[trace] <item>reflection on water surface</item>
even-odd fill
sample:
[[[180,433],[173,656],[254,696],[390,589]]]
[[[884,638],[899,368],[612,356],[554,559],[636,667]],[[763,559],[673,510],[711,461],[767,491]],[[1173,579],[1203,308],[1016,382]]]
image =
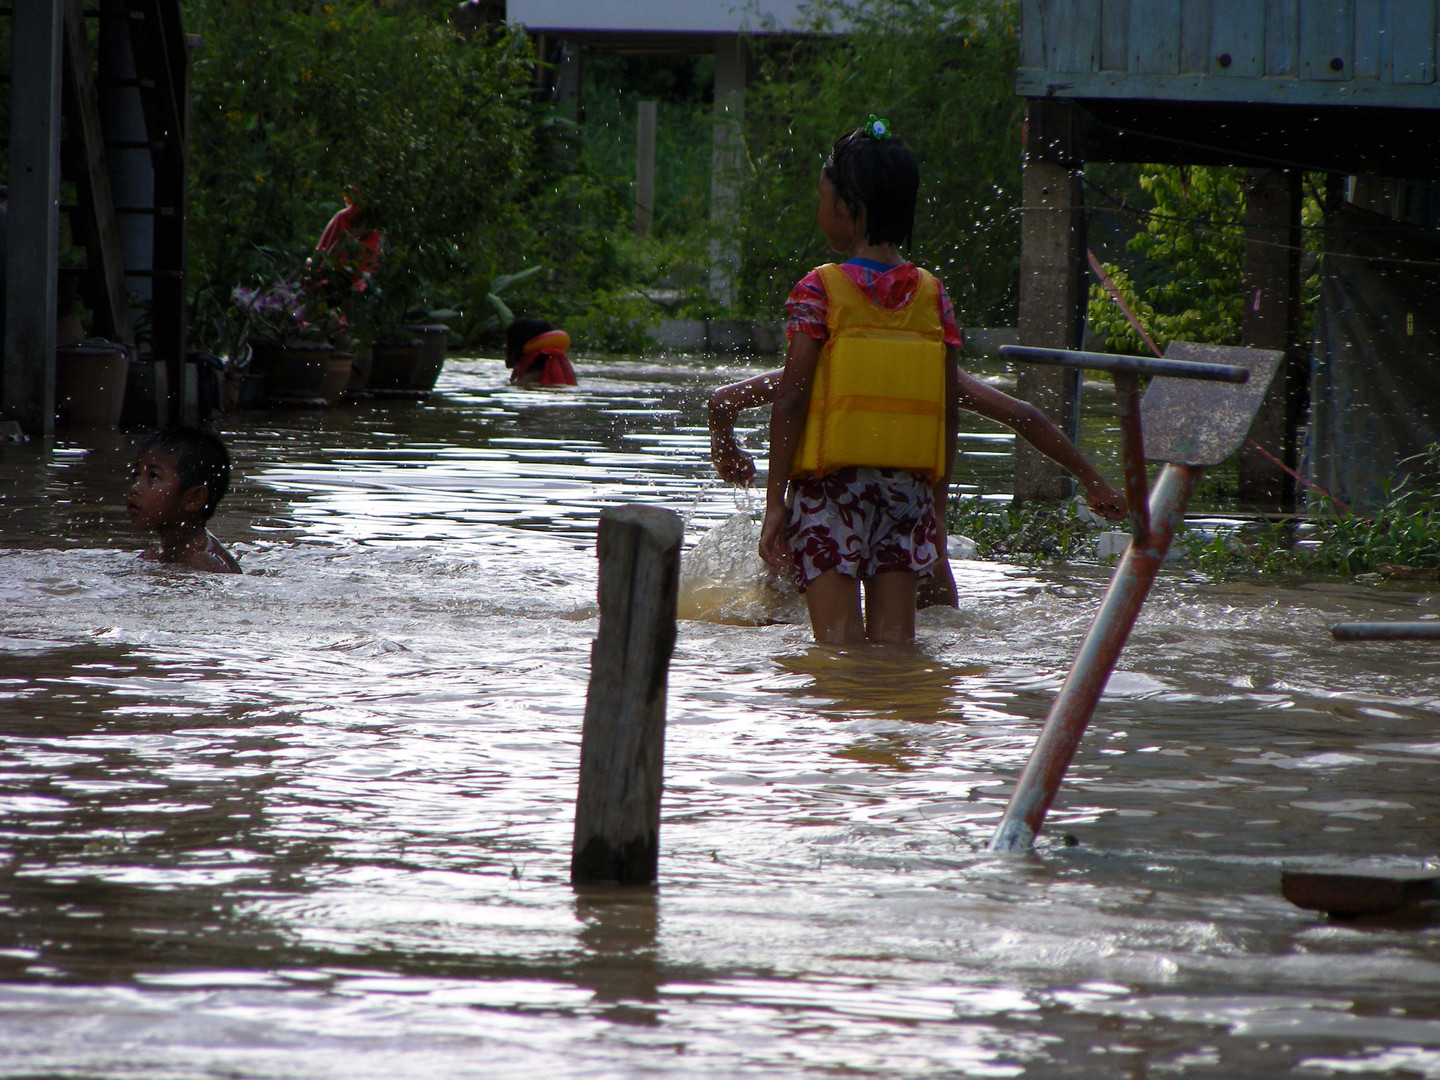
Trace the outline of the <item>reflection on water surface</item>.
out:
[[[577,894],[567,886],[572,801],[595,612],[594,527],[600,508],[634,500],[685,513],[691,544],[747,507],[708,470],[702,408],[709,389],[745,372],[687,360],[581,364],[579,394],[511,391],[498,360],[451,361],[433,400],[323,412],[241,414],[227,425],[238,481],[214,528],[243,558],[245,577],[202,576],[137,562],[120,498],[129,445],[124,436],[0,450],[0,1075],[195,1077],[567,1076],[1440,1076],[1440,928],[1428,921],[1329,924],[1279,898],[1280,864],[1374,855],[1414,863],[1436,856],[1437,661],[1424,646],[1334,645],[1326,628],[1339,619],[1417,618],[1437,610],[1432,595],[1345,585],[1291,589],[1196,585],[1168,571],[1133,636],[1033,859],[992,858],[982,850],[1107,578],[1098,568],[960,565],[961,609],[922,612],[917,650],[818,650],[784,601],[748,594],[743,619],[683,621],[672,670],[660,890]],[[1005,440],[989,429],[966,441],[987,453],[972,486],[1003,491]],[[722,617],[714,594],[691,613]]]

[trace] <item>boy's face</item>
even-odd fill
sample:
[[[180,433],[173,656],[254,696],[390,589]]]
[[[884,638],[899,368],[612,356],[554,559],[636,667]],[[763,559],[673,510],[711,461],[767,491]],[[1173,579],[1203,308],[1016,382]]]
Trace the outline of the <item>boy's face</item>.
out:
[[[126,506],[133,526],[139,531],[157,531],[181,525],[195,523],[205,504],[206,490],[205,485],[196,485],[184,490],[174,455],[142,450],[132,468],[131,483],[126,493]]]

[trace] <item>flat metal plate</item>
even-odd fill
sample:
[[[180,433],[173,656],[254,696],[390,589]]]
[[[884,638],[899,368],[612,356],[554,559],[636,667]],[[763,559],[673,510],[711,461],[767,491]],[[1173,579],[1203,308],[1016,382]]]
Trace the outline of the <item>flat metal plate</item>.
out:
[[[1250,371],[1250,379],[1241,385],[1172,377],[1154,377],[1142,400],[1141,413],[1145,455],[1148,460],[1204,467],[1218,465],[1231,456],[1243,443],[1284,355],[1280,351],[1223,346],[1174,341],[1166,349],[1166,359],[1241,366]]]

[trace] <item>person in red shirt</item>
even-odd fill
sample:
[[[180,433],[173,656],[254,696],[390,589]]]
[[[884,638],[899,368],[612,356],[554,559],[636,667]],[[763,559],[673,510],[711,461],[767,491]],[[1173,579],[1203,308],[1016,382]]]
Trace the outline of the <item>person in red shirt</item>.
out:
[[[365,291],[368,287],[370,278],[378,266],[380,254],[383,246],[383,234],[372,225],[367,208],[353,189],[344,194],[345,206],[332,217],[323,230],[315,249],[321,255],[331,255],[334,265],[350,275],[354,291]],[[350,249],[354,247],[354,264],[349,265]]]
[[[576,386],[576,378],[567,353],[570,341],[569,335],[565,331],[556,329],[547,320],[527,317],[515,319],[506,330],[506,366],[511,369],[510,382],[517,385],[556,386]]]

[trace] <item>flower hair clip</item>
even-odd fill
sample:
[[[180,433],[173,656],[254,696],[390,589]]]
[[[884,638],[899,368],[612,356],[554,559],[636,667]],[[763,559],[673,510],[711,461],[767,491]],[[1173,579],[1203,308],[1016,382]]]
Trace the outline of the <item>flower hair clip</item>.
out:
[[[862,129],[868,137],[878,140],[882,140],[890,138],[892,134],[888,121],[871,114]]]

